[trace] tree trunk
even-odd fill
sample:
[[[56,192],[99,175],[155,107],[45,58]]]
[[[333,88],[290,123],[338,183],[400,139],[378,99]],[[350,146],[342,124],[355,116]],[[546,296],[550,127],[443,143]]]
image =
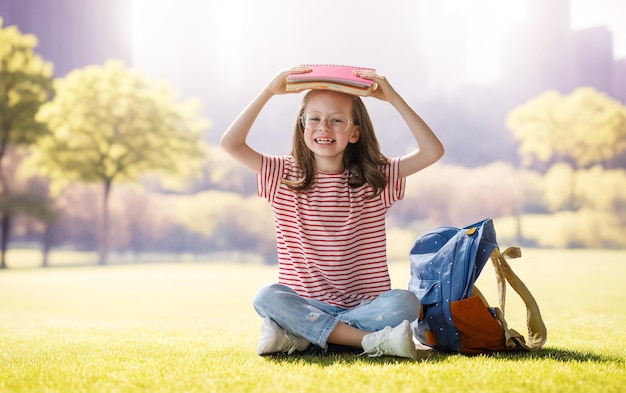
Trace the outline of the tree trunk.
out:
[[[10,235],[9,237],[10,231],[11,215],[5,214],[0,220],[0,232],[1,230],[0,239],[0,269],[7,269],[6,260],[6,254],[8,246]]]
[[[1,218],[0,219],[0,269],[7,269],[6,260],[6,253],[8,246],[10,226],[10,214],[8,211],[8,206],[4,202],[2,207],[4,211],[0,211]],[[3,133],[2,143],[0,143],[0,197],[7,197],[9,193],[8,187],[5,181],[3,168],[2,165],[2,159],[6,150],[7,131]]]
[[[42,263],[41,268],[45,268],[49,266],[49,252],[52,246],[52,242],[53,224],[51,223],[46,223],[43,235],[42,244]]]
[[[102,223],[101,227],[100,240],[99,265],[105,265],[107,264],[109,249],[109,218],[108,205],[109,197],[111,189],[111,180],[107,179],[104,183],[104,188],[102,210]]]

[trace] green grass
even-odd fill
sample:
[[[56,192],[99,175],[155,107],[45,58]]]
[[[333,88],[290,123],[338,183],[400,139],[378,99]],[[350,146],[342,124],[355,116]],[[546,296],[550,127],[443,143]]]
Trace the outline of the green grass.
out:
[[[602,251],[524,250],[524,258],[510,262],[538,299],[549,334],[545,348],[537,353],[471,357],[424,352],[417,361],[389,358],[372,358],[342,355],[324,357],[310,356],[266,358],[257,356],[255,350],[261,322],[251,306],[251,299],[258,285],[275,280],[275,268],[255,264],[193,263],[88,267],[74,266],[43,269],[19,268],[0,271],[0,392],[351,392],[453,392],[466,391],[489,392],[619,392],[626,383],[625,362],[626,290],[623,283],[626,266],[626,251]],[[507,305],[507,318],[511,326],[525,333],[524,311],[521,303],[510,290]],[[405,288],[408,281],[408,262],[391,264],[394,287]],[[486,268],[479,285],[488,298],[495,298],[491,271]]]

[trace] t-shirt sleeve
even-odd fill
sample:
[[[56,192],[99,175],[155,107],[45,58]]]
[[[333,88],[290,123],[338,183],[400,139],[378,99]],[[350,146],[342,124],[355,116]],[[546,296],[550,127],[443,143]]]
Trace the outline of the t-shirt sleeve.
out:
[[[402,199],[404,195],[406,184],[406,178],[401,178],[399,175],[399,169],[400,157],[395,157],[390,159],[388,164],[384,168],[384,170],[388,180],[387,185],[381,194],[381,197],[386,208],[390,208],[395,202]]]
[[[258,196],[264,198],[272,203],[275,195],[281,183],[285,166],[284,157],[268,155],[262,155],[262,164],[260,173],[257,176],[257,188]]]

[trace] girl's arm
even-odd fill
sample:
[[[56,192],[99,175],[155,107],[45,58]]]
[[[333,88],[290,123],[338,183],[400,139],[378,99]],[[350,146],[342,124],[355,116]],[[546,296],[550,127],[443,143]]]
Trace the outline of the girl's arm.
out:
[[[301,73],[306,72],[310,69],[303,67],[294,67],[280,71],[276,76],[238,116],[231,124],[222,136],[220,143],[222,148],[230,155],[244,165],[257,173],[261,172],[262,158],[262,154],[250,147],[246,142],[248,134],[254,122],[263,108],[272,96],[279,94],[286,94],[285,83],[287,76],[292,73]]]
[[[388,102],[398,111],[408,126],[414,137],[418,145],[418,149],[413,152],[401,157],[399,165],[399,175],[402,177],[407,177],[429,166],[439,160],[444,153],[444,148],[440,141],[430,128],[391,86],[385,77],[370,71],[363,71],[361,72],[355,72],[357,76],[373,80],[378,84],[378,88],[371,93],[371,96]]]

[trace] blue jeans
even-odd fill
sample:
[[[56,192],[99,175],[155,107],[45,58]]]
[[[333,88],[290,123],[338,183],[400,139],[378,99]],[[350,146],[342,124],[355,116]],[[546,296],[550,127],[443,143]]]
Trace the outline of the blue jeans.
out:
[[[418,318],[420,305],[416,296],[408,290],[394,289],[381,294],[374,300],[349,309],[333,306],[316,300],[303,298],[289,287],[281,284],[270,284],[260,288],[253,300],[253,305],[258,314],[262,317],[271,319],[287,331],[321,347],[325,348],[330,334],[339,322],[367,331],[377,331],[389,326],[395,327],[405,320],[413,321]]]

